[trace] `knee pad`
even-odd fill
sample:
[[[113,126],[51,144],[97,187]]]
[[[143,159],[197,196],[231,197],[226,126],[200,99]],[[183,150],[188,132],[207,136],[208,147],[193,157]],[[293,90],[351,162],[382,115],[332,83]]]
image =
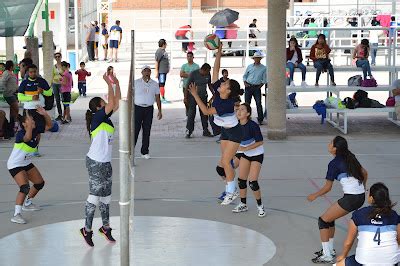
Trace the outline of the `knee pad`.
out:
[[[333,227],[335,227],[335,221],[328,223],[330,228]]]
[[[319,229],[329,229],[330,225],[331,224],[326,222],[320,217],[319,216],[318,223]]]
[[[218,167],[217,165],[216,170],[219,176],[220,175],[222,177],[223,177],[227,176],[225,174],[224,168],[219,166]]]
[[[104,204],[108,204],[106,205],[110,204],[111,200],[111,195],[110,195],[106,197],[99,197],[99,201]]]
[[[259,186],[258,181],[250,181],[249,184],[250,188],[254,191],[258,191],[259,190]]]
[[[29,193],[30,189],[30,188],[29,184],[25,184],[21,186],[20,187],[19,193],[20,192],[26,195]]]
[[[34,184],[33,187],[39,191],[44,187],[45,183],[44,180],[42,183],[38,184]]]
[[[96,206],[99,204],[99,197],[97,197],[99,196],[89,195],[87,199],[87,203],[88,202]]]
[[[246,189],[247,187],[247,180],[245,180],[238,178],[238,185],[240,189]]]

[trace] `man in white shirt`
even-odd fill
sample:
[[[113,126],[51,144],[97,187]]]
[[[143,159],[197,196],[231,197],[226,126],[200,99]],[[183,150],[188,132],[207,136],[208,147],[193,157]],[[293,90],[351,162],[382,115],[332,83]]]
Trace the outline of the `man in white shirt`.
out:
[[[142,143],[141,152],[142,158],[146,159],[150,159],[149,153],[150,135],[153,117],[154,107],[154,102],[158,103],[157,104],[158,110],[158,114],[157,116],[158,120],[162,119],[161,103],[160,94],[160,90],[157,82],[150,78],[151,72],[150,66],[146,66],[142,67],[142,78],[135,80],[134,85],[135,96],[134,100],[135,116],[135,145],[136,145],[139,133],[142,128]],[[131,92],[130,90],[127,97],[131,97]]]

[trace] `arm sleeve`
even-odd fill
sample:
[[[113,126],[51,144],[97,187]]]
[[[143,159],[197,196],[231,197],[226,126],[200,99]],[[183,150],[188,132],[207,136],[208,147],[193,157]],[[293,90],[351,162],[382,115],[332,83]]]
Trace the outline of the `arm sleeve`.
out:
[[[23,102],[32,101],[33,96],[27,95],[25,95],[25,91],[26,81],[24,80],[20,85],[18,91],[18,101]]]
[[[338,174],[337,168],[334,162],[335,161],[331,161],[328,166],[327,174],[326,175],[326,179],[332,181],[334,181]]]
[[[25,133],[25,131],[23,130],[19,130],[16,135],[15,143],[20,143],[24,142],[23,140]]]
[[[314,44],[311,48],[310,55],[310,59],[315,60],[316,59],[315,56],[315,48]]]
[[[250,67],[249,65],[246,69],[246,70],[243,76],[243,81],[247,81],[248,73]]]
[[[298,48],[297,53],[298,51],[298,62],[297,60],[298,63],[302,63],[303,59],[302,53],[301,49]]]
[[[353,213],[351,218],[356,226],[358,226],[360,224],[358,212],[356,211],[354,212]]]
[[[161,58],[161,53],[157,50],[155,54],[155,59],[157,62],[161,62],[160,61],[162,57]]]
[[[265,66],[264,70],[263,79],[262,83],[265,84],[268,82],[267,75],[267,67]]]
[[[255,123],[253,123],[254,127],[253,125],[253,136],[256,142],[258,142],[263,141],[263,137],[259,126]]]
[[[50,96],[52,95],[52,91],[49,86],[49,85],[45,79],[41,79],[40,84],[41,88],[43,88],[43,95],[46,96]]]

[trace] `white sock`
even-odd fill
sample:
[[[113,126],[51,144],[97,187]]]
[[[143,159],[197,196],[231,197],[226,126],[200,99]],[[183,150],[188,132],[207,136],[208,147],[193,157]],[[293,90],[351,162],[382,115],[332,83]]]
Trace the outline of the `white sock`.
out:
[[[327,257],[331,257],[331,254],[329,246],[329,242],[322,242],[323,256]]]
[[[15,205],[15,211],[14,216],[16,216],[16,215],[21,213],[22,209],[22,205]]]
[[[330,252],[332,255],[334,251],[334,238],[330,238],[328,244],[329,242],[329,246]]]
[[[226,183],[225,188],[225,192],[228,192],[228,185]]]
[[[32,204],[32,201],[29,197],[28,195],[27,197],[24,204],[26,206],[28,206]]]
[[[235,182],[233,181],[229,182],[227,182],[227,192],[232,194],[233,193],[235,192],[236,186]]]

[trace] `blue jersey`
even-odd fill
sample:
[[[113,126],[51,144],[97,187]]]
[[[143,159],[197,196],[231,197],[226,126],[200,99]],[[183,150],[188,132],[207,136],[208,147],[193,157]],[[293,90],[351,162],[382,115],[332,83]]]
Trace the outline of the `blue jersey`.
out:
[[[242,126],[243,128],[244,136],[240,144],[240,146],[245,147],[247,147],[257,142],[263,141],[263,136],[262,136],[260,128],[258,124],[252,120],[249,120],[246,124]],[[262,145],[254,149],[247,151],[243,153],[247,156],[255,156],[260,155],[264,153],[264,149]]]
[[[214,123],[219,126],[226,128],[230,128],[234,127],[238,124],[238,120],[237,118],[234,110],[235,102],[233,99],[221,99],[218,91],[216,91],[214,95],[214,100],[212,106],[216,109],[217,113],[217,114],[214,115]]]
[[[39,134],[38,132],[44,132],[44,128],[34,128],[32,131],[32,137],[30,141],[26,142],[24,141],[24,137],[27,132],[23,129],[17,132],[16,136],[16,140],[11,154],[8,160],[7,165],[7,169],[13,169],[19,167],[23,167],[28,165],[32,163],[31,159],[36,151],[37,153],[38,140],[37,138]]]
[[[358,230],[358,242],[356,250],[356,261],[361,264],[375,264],[380,265],[385,264],[393,265],[399,261],[400,256],[400,252],[397,240],[397,227],[400,222],[400,219],[397,213],[393,210],[389,215],[383,216],[379,215],[371,218],[370,215],[374,207],[372,206],[368,206],[355,211],[352,216],[352,219]]]
[[[39,89],[43,89],[43,93],[41,93],[45,96],[50,96],[52,95],[52,91],[49,85],[46,80],[40,77],[35,78],[37,79],[32,79],[28,77],[28,78],[22,81],[19,87],[18,92],[18,100],[24,104],[24,109],[36,109],[38,104],[39,105],[44,106],[44,98],[39,93]],[[33,102],[32,97],[38,95],[39,97],[39,101],[34,101]]]

